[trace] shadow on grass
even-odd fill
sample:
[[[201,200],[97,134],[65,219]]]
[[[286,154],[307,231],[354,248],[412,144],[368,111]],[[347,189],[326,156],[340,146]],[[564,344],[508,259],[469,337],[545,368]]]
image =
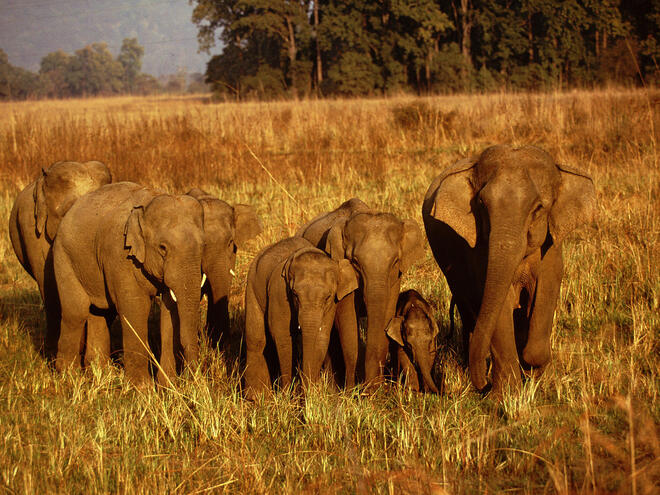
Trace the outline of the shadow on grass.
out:
[[[10,325],[17,325],[28,333],[33,346],[36,352],[43,356],[46,330],[46,316],[39,292],[35,289],[13,289],[4,293],[0,297],[0,324],[7,326]]]

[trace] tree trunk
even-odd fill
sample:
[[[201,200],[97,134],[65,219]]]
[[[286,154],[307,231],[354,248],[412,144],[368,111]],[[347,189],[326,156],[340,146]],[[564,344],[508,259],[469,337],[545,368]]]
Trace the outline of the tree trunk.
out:
[[[316,51],[316,75],[317,89],[320,89],[321,84],[323,80],[322,69],[322,63],[320,46],[319,39],[319,33],[318,29],[319,25],[319,19],[318,6],[319,0],[314,0],[314,28]]]
[[[472,66],[471,53],[471,45],[470,40],[472,24],[469,14],[470,0],[461,0],[460,12],[461,24],[461,52],[463,56],[466,71]]]
[[[291,85],[293,92],[295,92],[297,88],[297,84],[295,70],[295,63],[297,51],[294,26],[289,16],[287,16],[286,20],[288,31],[288,39],[287,43],[288,47],[289,67],[289,73]]]

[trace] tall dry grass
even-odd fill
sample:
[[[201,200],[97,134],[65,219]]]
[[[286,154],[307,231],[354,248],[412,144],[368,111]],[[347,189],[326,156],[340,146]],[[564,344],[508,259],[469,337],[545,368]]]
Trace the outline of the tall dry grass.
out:
[[[198,185],[231,202],[251,202],[265,221],[265,232],[238,255],[236,280],[230,299],[234,332],[242,329],[242,289],[248,263],[260,248],[295,231],[299,224],[355,195],[373,206],[421,221],[421,200],[431,179],[452,161],[496,143],[535,144],[549,151],[558,161],[582,168],[594,176],[599,200],[598,220],[574,233],[565,244],[565,273],[553,335],[554,362],[539,381],[528,381],[520,394],[509,395],[499,404],[472,391],[467,374],[448,350],[444,364],[447,394],[441,397],[413,394],[389,386],[368,399],[355,392],[337,392],[323,383],[303,402],[284,392],[254,404],[241,401],[235,371],[214,353],[205,353],[199,366],[180,378],[174,391],[143,394],[127,388],[120,370],[53,375],[36,351],[45,326],[36,286],[15,261],[3,222],[0,245],[0,486],[11,492],[308,492],[464,493],[504,491],[522,492],[655,493],[660,483],[659,274],[660,195],[658,159],[660,93],[649,91],[535,94],[280,103],[210,104],[200,99],[128,98],[0,104],[0,217],[7,219],[15,193],[36,177],[40,167],[61,159],[99,159],[109,164],[117,180],[133,180],[179,192]],[[425,259],[405,276],[404,287],[415,287],[431,301],[443,330],[447,332],[449,292],[428,250]]]

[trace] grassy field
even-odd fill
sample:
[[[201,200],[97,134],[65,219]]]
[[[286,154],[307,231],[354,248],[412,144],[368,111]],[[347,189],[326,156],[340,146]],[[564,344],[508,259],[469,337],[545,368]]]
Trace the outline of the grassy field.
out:
[[[212,104],[201,98],[125,98],[0,104],[0,425],[0,491],[11,493],[204,493],[208,492],[341,493],[657,493],[660,482],[660,178],[658,158],[660,91],[609,91],[529,95],[449,96],[439,98],[230,104]],[[526,383],[521,393],[496,402],[473,391],[466,372],[447,349],[444,364],[446,395],[414,394],[389,385],[370,397],[320,384],[303,403],[284,392],[254,404],[241,400],[237,377],[220,356],[207,351],[196,369],[186,371],[172,391],[144,393],[129,388],[120,369],[54,374],[37,351],[46,326],[36,285],[20,268],[7,236],[7,220],[15,194],[37,176],[40,167],[61,159],[105,161],[117,180],[132,180],[179,192],[198,185],[228,201],[254,204],[266,230],[239,253],[230,302],[234,333],[241,330],[243,314],[242,292],[248,264],[259,249],[294,232],[299,225],[351,197],[360,197],[372,206],[421,222],[421,201],[431,179],[453,161],[496,143],[537,144],[562,162],[592,173],[598,194],[598,220],[575,231],[565,243],[565,275],[555,321],[553,363],[539,381]],[[404,275],[403,288],[417,288],[433,304],[442,330],[449,329],[449,292],[428,248],[424,260]]]

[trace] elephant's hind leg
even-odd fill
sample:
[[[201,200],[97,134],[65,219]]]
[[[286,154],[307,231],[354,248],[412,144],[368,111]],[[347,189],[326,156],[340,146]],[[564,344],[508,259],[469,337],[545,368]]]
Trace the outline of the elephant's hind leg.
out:
[[[61,306],[61,314],[60,333],[57,346],[57,356],[55,360],[55,367],[59,372],[69,366],[81,366],[81,354],[84,348],[85,325],[90,313],[90,300],[85,290],[78,281],[67,259],[60,263],[56,263],[56,273]]]

